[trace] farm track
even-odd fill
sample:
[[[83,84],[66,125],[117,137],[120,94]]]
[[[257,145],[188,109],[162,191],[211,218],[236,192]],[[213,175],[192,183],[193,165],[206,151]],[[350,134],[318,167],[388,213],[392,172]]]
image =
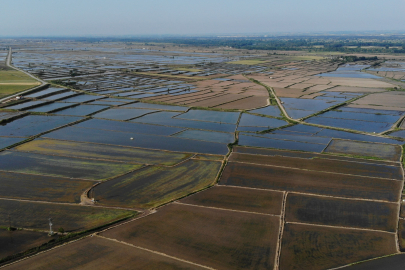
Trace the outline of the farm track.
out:
[[[280,261],[282,244],[282,240],[284,231],[284,227],[286,223],[285,219],[286,205],[287,198],[288,194],[288,192],[285,192],[283,196],[283,198],[281,210],[280,222],[279,235],[277,243],[276,253],[275,260],[274,268],[275,270],[279,270]]]
[[[85,207],[105,208],[106,209],[126,210],[130,210],[139,212],[143,212],[146,210],[134,208],[126,208],[110,206],[100,206],[96,205],[80,204],[72,203],[54,202],[44,201],[28,200],[20,199],[4,198],[0,197],[0,200],[12,201],[25,202],[29,202],[45,204],[62,205],[66,205],[80,207],[80,206]]]
[[[377,177],[369,176],[358,175],[342,173],[332,172],[327,171],[313,170],[297,168],[289,167],[285,166],[273,165],[250,163],[249,162],[231,161],[233,163],[246,164],[253,165],[257,165],[267,167],[273,167],[289,169],[295,170],[308,171],[318,172],[329,173],[334,174],[351,176],[360,177],[364,177],[376,179],[380,179],[396,181],[404,181],[402,180],[398,180],[390,178]]]
[[[215,270],[215,269],[210,267],[199,264],[189,261],[185,260],[159,252],[152,250],[148,249],[138,246],[122,241],[121,241],[114,239],[105,237],[100,235],[96,235],[96,237],[99,237],[104,239],[122,244],[146,251],[162,256],[164,256],[179,261],[193,265],[207,269]]]
[[[49,83],[44,81],[25,71],[15,67],[11,64],[12,54],[12,49],[10,46],[9,51],[6,60],[6,66],[13,69],[23,73],[27,75],[32,78],[41,83],[41,84],[30,89],[20,92],[17,93],[7,97],[0,99],[0,103],[4,102],[5,101],[16,97],[22,94],[28,93],[32,91],[40,88],[45,86],[49,84]]]
[[[224,208],[214,207],[199,205],[195,204],[183,203],[178,201],[174,201],[173,204],[177,204],[190,206],[195,207],[211,209],[218,210],[235,212],[251,214],[255,214],[259,215],[270,216],[280,217],[279,215],[269,214],[262,213],[256,212],[247,211],[230,209]]]

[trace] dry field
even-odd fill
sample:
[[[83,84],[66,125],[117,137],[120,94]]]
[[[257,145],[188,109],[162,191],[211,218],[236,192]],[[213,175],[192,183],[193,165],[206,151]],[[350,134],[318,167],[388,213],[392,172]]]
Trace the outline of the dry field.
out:
[[[159,252],[185,260],[191,261],[217,269],[272,269],[274,265],[279,228],[280,217],[274,216],[238,212],[178,204],[172,204],[159,209],[157,213],[102,233],[102,236]]]

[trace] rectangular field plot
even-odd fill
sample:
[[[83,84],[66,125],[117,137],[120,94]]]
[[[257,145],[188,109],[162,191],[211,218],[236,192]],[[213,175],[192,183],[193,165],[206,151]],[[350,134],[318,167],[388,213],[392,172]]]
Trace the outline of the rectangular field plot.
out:
[[[234,134],[232,133],[224,133],[207,131],[197,130],[186,130],[182,132],[175,135],[173,136],[181,138],[198,140],[214,142],[221,143],[227,143],[225,144],[231,143],[235,141]]]
[[[220,208],[265,214],[280,215],[281,211],[283,196],[283,192],[274,191],[258,190],[242,188],[222,186],[215,186],[211,188],[189,196],[181,200],[182,203],[205,206],[209,207]]]
[[[379,133],[390,129],[393,123],[388,123],[372,122],[355,120],[347,119],[339,119],[335,118],[335,119],[319,116],[315,116],[310,118],[305,121],[309,123],[322,125],[341,128],[362,131],[372,133]]]
[[[99,237],[88,237],[78,241],[72,242],[67,245],[54,249],[48,251],[6,267],[7,270],[18,269],[25,269],[29,270],[38,269],[53,269],[57,264],[57,268],[65,270],[70,269],[97,269],[101,270],[114,269],[132,270],[133,269],[139,270],[148,269],[180,269],[184,270],[201,269],[207,269],[201,267],[164,256],[120,243]]]
[[[5,125],[0,125],[0,136],[18,136],[25,137],[34,135],[71,123],[77,121],[81,119],[81,117],[50,116],[34,115],[29,115],[22,118],[10,122]]]
[[[397,144],[402,145],[404,141],[399,141],[391,139],[374,136],[365,135],[336,130],[328,129],[323,129],[316,134],[316,136],[327,137],[335,138],[340,139],[344,139],[361,141],[370,142],[375,142],[391,144]]]
[[[271,139],[277,139],[291,141],[295,141],[299,142],[308,143],[321,144],[326,146],[331,140],[331,138],[327,138],[314,136],[304,135],[304,133],[297,133],[280,130],[276,130],[276,131],[270,133],[260,134],[255,134],[255,136],[258,136]]]
[[[244,213],[176,204],[172,204],[160,209],[157,213],[102,233],[102,236],[127,242],[141,247],[146,248],[217,269],[273,269],[280,221],[278,217],[256,214]]]
[[[326,145],[319,144],[307,143],[295,141],[289,141],[274,139],[267,138],[255,136],[249,136],[241,134],[240,133],[238,145],[258,147],[269,148],[292,150],[306,151],[313,152],[318,152],[318,153],[322,152]]]
[[[41,232],[24,231],[20,230],[12,231],[8,231],[4,229],[0,229],[0,259],[16,254],[41,245],[51,240],[47,233]]]
[[[395,115],[379,113],[379,111],[375,109],[376,113],[375,114],[369,113],[354,112],[340,111],[340,108],[339,111],[329,111],[321,115],[322,117],[347,119],[363,121],[376,122],[387,123],[394,124],[400,117],[399,115]],[[333,121],[333,119],[330,120]]]
[[[267,115],[272,116],[279,117],[283,116],[281,114],[280,108],[279,110],[278,106],[268,106],[263,108],[262,108],[249,111],[249,112],[257,114]]]
[[[315,194],[354,198],[359,198],[374,199],[395,202],[399,200],[399,190],[401,190],[401,181],[354,176],[312,171],[308,171],[290,168],[283,168],[267,166],[229,162],[226,167],[221,177],[220,184],[226,185],[256,188],[302,192]]]
[[[395,235],[390,233],[326,227],[292,224],[287,223],[284,228],[280,261],[280,269],[300,269],[323,270],[377,257],[397,253]]]
[[[396,145],[380,144],[374,143],[358,142],[342,140],[338,140],[334,139],[331,143],[326,149],[325,152],[330,153],[346,154],[360,156],[368,156],[397,162],[401,160],[400,159],[402,151],[401,147]]]
[[[355,160],[345,161],[347,160],[340,160],[328,159],[329,155],[324,158],[321,156],[311,159],[274,156],[251,155],[249,154],[232,153],[229,161],[266,165],[286,167],[309,170],[329,172],[354,175],[374,177],[401,180],[403,179],[401,166],[398,164],[393,164],[394,166],[379,164],[367,163],[366,161],[362,162],[359,159],[358,162],[354,162]]]
[[[178,111],[183,112],[187,110],[188,108],[189,107],[175,106],[163,105],[159,104],[155,104],[138,102],[137,103],[133,103],[128,105],[121,106],[121,108],[135,108],[150,109],[157,110],[174,111]]]
[[[83,116],[86,116],[95,113],[104,109],[108,108],[110,106],[94,105],[89,105],[84,104],[70,108],[62,110],[54,114],[63,115]]]
[[[117,132],[105,130],[101,132],[95,129],[91,129],[71,127],[68,127],[45,135],[44,137],[55,139],[76,141],[107,144],[123,146],[136,147],[161,150],[195,153],[211,154],[218,155],[225,155],[229,152],[226,144],[222,144],[210,142],[199,141],[179,138],[132,133],[122,132]]]
[[[156,112],[158,113],[149,114],[131,121],[132,122],[151,124],[161,125],[166,126],[178,127],[198,129],[215,131],[226,132],[235,132],[236,127],[235,125],[220,123],[199,121],[187,120],[182,119],[172,118],[180,113],[174,112]]]
[[[401,131],[396,131],[389,134],[388,135],[390,136],[397,137],[405,139],[405,130],[399,130]]]
[[[91,120],[80,123],[74,126],[77,127],[86,128],[100,130],[107,130],[119,132],[131,132],[143,134],[149,134],[167,136],[179,132],[184,129],[181,128],[167,127],[152,125],[143,124],[137,123],[123,122],[113,121],[98,119],[91,119]]]
[[[42,154],[66,156],[71,157],[84,158],[119,161],[128,163],[149,164],[159,164],[169,166],[176,164],[192,156],[191,154],[185,154],[176,152],[172,152],[123,147],[118,146],[76,142],[45,139],[38,139],[19,146],[15,149],[22,152],[28,152]],[[224,156],[220,156],[221,160]]]
[[[75,178],[93,180],[102,180],[128,172],[144,166],[139,164],[128,164],[109,161],[101,161],[85,159],[80,159],[48,155],[44,155],[32,153],[26,153],[10,151],[5,151],[0,153],[0,170],[14,172],[45,175],[60,177]]]
[[[104,98],[103,97],[103,96],[85,95],[79,95],[77,96],[64,99],[63,98],[63,102],[78,103],[80,103],[92,101],[100,99]]]
[[[33,175],[4,172],[0,172],[0,197],[5,198],[19,199],[43,201],[63,202],[70,203],[79,203],[81,194],[88,188],[90,188],[94,183],[93,181],[89,181],[59,178],[40,175]]]
[[[117,109],[113,108],[115,109],[110,109],[93,115],[93,117],[98,118],[110,119],[115,120],[127,120],[135,118],[151,113],[156,112],[156,110],[144,109]]]
[[[239,126],[248,126],[261,127],[265,127],[269,129],[272,128],[277,128],[286,125],[290,124],[289,123],[283,120],[282,120],[271,118],[257,116],[244,113],[241,118],[239,124]]]
[[[393,203],[385,203],[369,201],[351,200],[326,197],[322,197],[289,193],[287,197],[286,208],[286,222],[295,222],[346,227],[354,227],[392,232],[396,231],[398,216],[398,205]]]
[[[33,112],[37,112],[48,113],[57,110],[69,107],[73,106],[71,105],[73,104],[63,103],[51,103],[42,106],[27,110]]]
[[[399,238],[398,240],[400,248],[400,249],[403,253],[405,250],[405,219],[401,218],[400,220],[399,218],[398,236]]]
[[[24,138],[18,137],[20,138],[12,137],[0,137],[0,149],[2,149],[10,146],[23,141],[27,139],[28,138]]]
[[[311,153],[299,152],[283,150],[274,149],[254,148],[238,146],[233,147],[233,153],[250,154],[254,155],[275,156],[291,157],[304,158],[311,159],[320,155],[321,154]]]
[[[51,87],[46,89],[38,92],[32,93],[34,94],[25,95],[25,97],[30,98],[40,98],[57,93],[65,91],[67,91],[67,89],[61,88]]]
[[[197,160],[190,160],[173,167],[162,167],[150,166],[112,180],[99,185],[94,188],[97,198],[98,203],[104,205],[126,207],[131,207],[150,208],[158,206],[202,189],[214,183],[222,162],[215,161]]]
[[[17,118],[22,116],[20,115],[23,115],[27,113],[25,112],[6,112],[0,111],[0,122],[7,120]]]
[[[38,101],[30,101],[22,103],[8,107],[7,108],[7,109],[20,110],[25,110],[31,108],[33,108],[37,106],[40,106],[48,102],[49,101],[36,100]]]
[[[18,228],[26,228],[44,230],[49,230],[49,218],[52,218],[52,222],[55,228],[62,228],[66,231],[80,231],[93,228],[107,223],[134,216],[137,212],[133,211],[99,208],[95,207],[57,204],[29,202],[6,200],[0,200],[0,226],[9,226],[8,219],[8,215],[10,215],[11,226]]]
[[[215,111],[195,110],[191,110],[186,113],[176,116],[175,118],[179,119],[194,120],[211,122],[215,122],[229,124],[236,124],[239,118],[240,113],[234,112],[223,112]]]
[[[341,268],[344,270],[382,270],[386,269],[395,270],[401,270],[405,269],[405,254],[401,253],[403,254],[398,254],[381,258],[373,259],[369,261],[364,262],[348,266],[349,267]]]

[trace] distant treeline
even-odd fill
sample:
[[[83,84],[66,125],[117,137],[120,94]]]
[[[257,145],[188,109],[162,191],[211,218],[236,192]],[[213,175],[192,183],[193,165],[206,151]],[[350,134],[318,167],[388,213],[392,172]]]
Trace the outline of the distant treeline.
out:
[[[257,50],[283,50],[288,51],[297,50],[301,50],[317,52],[347,52],[351,53],[356,52],[374,52],[405,53],[405,35],[396,35],[354,36],[348,36],[288,36],[266,37],[160,37],[144,37],[122,38],[75,38],[76,41],[97,42],[110,42],[117,41],[130,43],[132,42],[143,43],[147,46],[153,46],[157,43],[169,43],[181,46],[196,46],[210,48],[214,49],[218,47],[230,47],[238,49]]]

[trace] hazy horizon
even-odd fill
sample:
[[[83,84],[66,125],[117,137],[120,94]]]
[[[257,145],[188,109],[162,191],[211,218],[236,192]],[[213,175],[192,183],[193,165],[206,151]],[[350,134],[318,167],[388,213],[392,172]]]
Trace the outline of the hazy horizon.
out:
[[[257,0],[252,3],[238,0],[224,0],[220,1],[208,0],[203,2],[180,0],[164,1],[160,0],[150,1],[108,0],[100,1],[90,0],[84,1],[74,0],[67,2],[57,2],[49,0],[34,1],[22,0],[15,0],[2,3],[1,29],[0,37],[53,36],[57,37],[70,36],[99,36],[190,35],[261,34],[295,33],[379,31],[384,32],[405,31],[405,0],[399,0],[377,1],[373,0],[342,1],[318,0],[305,1],[291,0],[283,1]]]

